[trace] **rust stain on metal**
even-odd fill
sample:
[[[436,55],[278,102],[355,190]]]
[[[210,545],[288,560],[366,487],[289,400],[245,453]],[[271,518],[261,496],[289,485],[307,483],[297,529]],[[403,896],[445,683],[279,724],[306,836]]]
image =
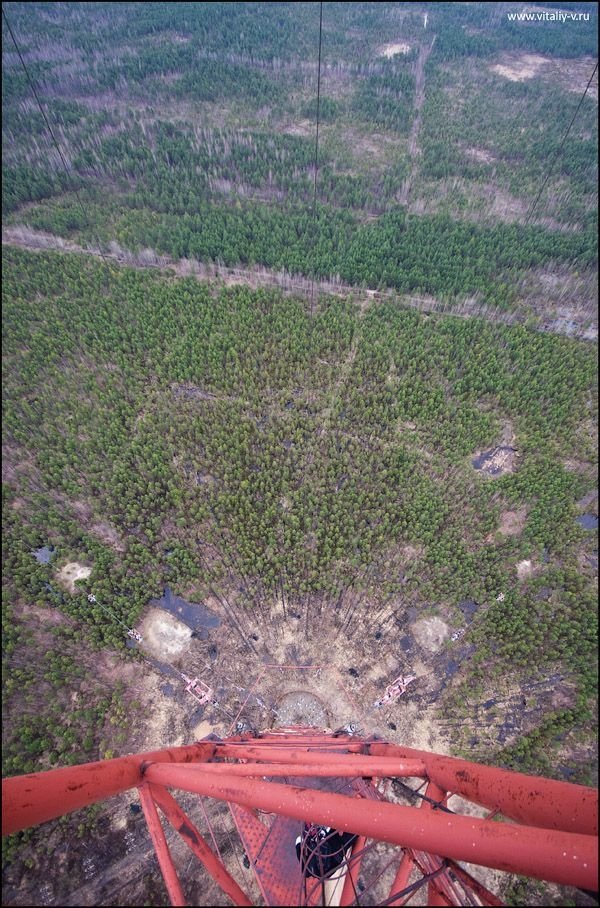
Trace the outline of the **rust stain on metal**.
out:
[[[199,843],[198,837],[194,829],[187,824],[188,823],[183,823],[178,830],[182,836],[183,836],[196,844],[200,844]]]

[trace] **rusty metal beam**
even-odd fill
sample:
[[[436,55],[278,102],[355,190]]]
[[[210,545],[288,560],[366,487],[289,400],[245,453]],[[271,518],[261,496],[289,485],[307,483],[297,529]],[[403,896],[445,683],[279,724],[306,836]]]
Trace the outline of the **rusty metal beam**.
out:
[[[482,903],[483,906],[490,906],[490,908],[501,908],[505,904],[479,881],[470,874],[462,867],[452,860],[448,860],[448,867],[460,881],[476,895]]]
[[[235,905],[246,906],[251,906],[252,902],[208,846],[201,834],[171,794],[164,788],[147,783],[155,803],[160,809],[173,827],[181,836],[188,846],[223,890],[231,899]]]
[[[2,834],[7,835],[50,820],[102,800],[139,785],[142,780],[141,765],[148,762],[170,762],[180,764],[210,759],[214,752],[213,741],[181,747],[177,747],[107,760],[6,778],[2,782]]]
[[[148,783],[143,783],[138,789],[140,799],[145,817],[171,904],[175,906],[186,906],[187,903],[174,865],[150,789]]]
[[[445,871],[441,875],[432,878],[428,884],[428,906],[461,905],[461,900],[457,894],[455,886]],[[425,793],[428,800],[421,800],[420,809],[426,811],[432,810],[434,801],[445,806],[447,801],[447,792],[431,780],[427,785]],[[433,873],[442,866],[443,859],[440,855],[424,854],[426,874]],[[421,853],[413,853],[416,863],[420,864]]]
[[[446,906],[452,906],[453,902],[442,892],[434,886],[435,881],[428,882],[428,891],[427,904],[428,908],[446,908]]]
[[[364,851],[367,840],[365,836],[358,836],[354,842],[349,860],[339,905],[342,906],[349,906],[355,903],[359,875]]]
[[[402,891],[407,887],[409,878],[414,867],[415,863],[409,851],[405,851],[399,863],[396,875],[390,890],[390,894],[388,898],[392,898],[394,894]],[[408,897],[400,897],[386,903],[391,906],[399,906],[404,904]],[[411,893],[408,898],[413,894]]]
[[[562,884],[594,889],[597,883],[597,838],[585,835],[495,822],[381,802],[377,803],[316,790],[224,774],[216,776],[198,772],[196,767],[163,765],[156,763],[145,768],[145,780],[309,822],[316,822],[376,839],[449,857]]]
[[[536,777],[474,763],[455,758],[384,743],[372,742],[367,746],[370,754],[408,760],[414,759],[423,761],[427,777],[449,793],[460,794],[467,799],[492,811],[497,811],[506,817],[528,825],[592,835],[598,835],[598,790],[584,786]]]
[[[291,772],[296,777],[305,775],[319,777],[408,777],[421,776],[425,770],[421,761],[405,761],[365,756],[328,754],[322,755],[293,751],[287,754],[285,760],[269,762],[225,763],[205,762],[201,764],[202,771],[212,775],[226,774],[240,776],[289,776]],[[272,755],[265,753],[265,759]],[[323,755],[325,760],[317,759]]]
[[[331,750],[326,747],[318,747],[296,740],[292,746],[282,747],[274,742],[270,742],[261,746],[258,742],[234,744],[227,742],[214,742],[215,746],[214,758],[226,758],[275,762],[298,762],[311,763],[315,765],[323,765],[332,764],[341,759],[357,759],[365,756],[364,743],[353,742],[345,744],[341,750]],[[407,761],[403,761],[393,756],[384,756],[378,758],[387,760],[388,764],[406,762],[410,762],[412,766],[419,765],[424,772],[424,762],[418,758]]]

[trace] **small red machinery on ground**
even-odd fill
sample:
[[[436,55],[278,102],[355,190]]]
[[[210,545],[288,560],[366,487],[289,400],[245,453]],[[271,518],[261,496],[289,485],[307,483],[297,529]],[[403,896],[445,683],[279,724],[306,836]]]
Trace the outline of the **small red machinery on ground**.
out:
[[[341,732],[333,734],[311,728],[288,727],[260,734],[207,739],[191,745],[4,779],[3,784],[3,835],[38,824],[136,787],[172,905],[187,904],[169,849],[158,810],[174,828],[234,904],[249,905],[253,903],[168,790],[178,789],[227,802],[266,905],[360,905],[362,894],[372,888],[369,904],[406,905],[417,890],[427,885],[427,905],[498,905],[503,903],[474,875],[474,864],[594,891],[598,888],[597,789],[529,776]],[[356,834],[334,878],[328,880],[303,873],[294,845],[304,822]],[[462,814],[447,806],[453,794],[484,809],[482,817]],[[381,898],[383,880],[389,892]],[[402,803],[402,791],[412,796]]]

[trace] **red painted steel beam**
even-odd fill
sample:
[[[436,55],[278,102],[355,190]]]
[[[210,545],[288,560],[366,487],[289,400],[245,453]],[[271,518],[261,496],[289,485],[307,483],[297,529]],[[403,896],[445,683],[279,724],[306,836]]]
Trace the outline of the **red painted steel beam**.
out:
[[[266,735],[254,739],[230,737],[214,743],[221,747],[236,748],[236,753],[230,754],[235,757],[239,747],[251,747],[263,750],[275,748],[285,751],[291,749],[301,749],[308,752],[329,753],[356,753],[369,754],[369,744],[363,739],[359,739],[355,736],[341,736],[333,738],[329,733],[323,733],[319,736],[292,735],[286,734],[277,735]]]
[[[389,898],[391,898],[395,893],[403,891],[407,887],[410,876],[415,864],[411,854],[407,851],[405,851],[400,861],[396,875],[391,887]],[[389,906],[400,906],[404,904],[407,899],[407,896],[400,897],[388,902]],[[409,898],[412,896],[412,892],[408,897]]]
[[[325,735],[325,742],[320,745],[304,743],[300,740],[291,741],[289,746],[283,748],[277,740],[261,743],[257,741],[235,743],[227,741],[215,742],[214,758],[227,758],[253,760],[267,760],[271,762],[293,762],[302,757],[303,761],[321,765],[327,762],[339,760],[341,756],[363,756],[367,753],[364,742],[345,743],[342,748],[328,748]],[[424,765],[423,761],[418,758],[409,762]]]
[[[148,783],[143,783],[138,789],[141,803],[150,834],[170,900],[172,906],[186,906],[186,902],[168,846]]]
[[[198,830],[174,798],[166,789],[147,783],[155,803],[160,809],[173,827],[181,836],[191,850],[222,889],[231,899],[235,905],[246,906],[251,906],[252,902],[222,864],[209,847]]]
[[[466,861],[567,885],[574,885],[593,890],[597,884],[597,839],[591,836],[521,826],[396,805],[385,802],[374,802],[316,790],[224,774],[215,776],[197,771],[198,767],[152,764],[145,769],[145,778],[149,781],[301,820],[318,823],[372,838],[449,857],[459,861]]]
[[[423,767],[420,761],[385,760],[384,758],[354,757],[332,755],[336,759],[328,760],[322,766],[319,761],[304,762],[305,754],[301,753],[296,760],[291,759],[281,762],[218,763],[210,762],[202,763],[202,771],[214,775],[226,774],[238,776],[288,776],[292,773],[296,777],[305,775],[316,777],[413,777],[422,775]]]
[[[444,908],[453,904],[444,893],[434,887],[434,880],[428,884],[428,893],[427,904],[428,908]]]
[[[229,757],[253,761],[258,766],[262,765],[257,761],[265,761],[272,765],[278,763],[286,765],[294,764],[294,775],[299,775],[295,768],[296,764],[345,771],[344,767],[348,768],[348,773],[353,775],[414,776],[422,777],[425,773],[425,763],[419,759],[401,760],[396,758],[372,757],[353,752],[340,754],[323,751],[306,750],[300,747],[282,749],[277,747],[267,748],[258,748],[251,746],[242,747],[216,743],[214,758]],[[355,771],[351,772],[352,767]]]
[[[483,906],[489,906],[489,908],[501,908],[505,904],[495,895],[457,863],[449,859],[448,866],[459,880],[479,898]]]
[[[460,900],[452,901],[457,897],[453,887],[445,872],[428,883],[428,906],[434,907],[447,905],[460,904]],[[427,797],[445,806],[447,799],[447,792],[431,780],[427,785],[425,793]],[[435,871],[441,864],[442,858],[436,855],[427,855],[427,868],[429,872]],[[421,810],[429,811],[433,809],[431,801],[422,800],[420,806]]]
[[[408,760],[422,760],[428,777],[446,791],[458,794],[490,810],[496,810],[506,817],[531,826],[574,832],[590,835],[598,835],[598,791],[584,786],[536,777],[474,763],[454,758],[383,743],[372,742],[368,746],[370,754]]]
[[[148,762],[172,762],[181,764],[209,759],[214,754],[214,742],[207,742],[182,747],[172,748],[52,770],[7,778],[2,781],[2,834],[6,835],[50,820],[102,800],[139,785],[142,780],[141,765]]]
[[[354,904],[356,900],[357,886],[358,878],[362,862],[363,853],[366,843],[366,836],[359,836],[353,843],[351,855],[348,861],[348,867],[345,877],[339,906],[349,906]]]

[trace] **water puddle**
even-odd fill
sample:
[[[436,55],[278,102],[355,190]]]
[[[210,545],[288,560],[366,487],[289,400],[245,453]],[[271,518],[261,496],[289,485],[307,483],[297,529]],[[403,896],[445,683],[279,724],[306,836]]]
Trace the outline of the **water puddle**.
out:
[[[167,585],[162,598],[151,600],[149,604],[168,612],[188,626],[194,631],[202,631],[218,627],[221,623],[219,617],[210,610],[202,603],[188,602],[182,598],[174,595]]]
[[[479,606],[475,601],[471,600],[464,600],[458,603],[458,607],[461,611],[467,623],[471,623],[479,607]]]
[[[38,563],[42,564],[46,564],[50,563],[53,556],[55,552],[55,546],[48,545],[31,552],[32,556],[35,558]]]

